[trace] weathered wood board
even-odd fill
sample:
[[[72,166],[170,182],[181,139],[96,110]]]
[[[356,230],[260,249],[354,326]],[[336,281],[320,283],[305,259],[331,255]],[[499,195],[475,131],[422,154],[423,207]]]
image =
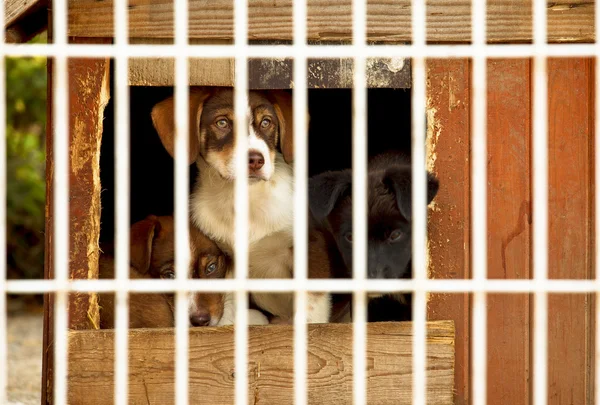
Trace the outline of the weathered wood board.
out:
[[[488,61],[487,116],[488,148],[488,211],[488,277],[494,279],[527,279],[531,277],[531,246],[532,242],[531,195],[531,92],[531,63],[529,59],[496,59]],[[526,405],[530,403],[530,341],[532,337],[530,315],[532,307],[530,294],[489,294],[487,299],[488,385],[488,405]]]
[[[570,1],[561,0],[548,3],[548,41],[553,42],[594,42],[594,3],[581,0]],[[427,41],[442,43],[471,42],[471,1],[428,0],[427,5]],[[410,0],[402,0],[391,2],[387,0],[369,0],[367,8],[367,39],[372,42],[391,43],[406,43],[411,41],[411,13]],[[527,42],[532,40],[532,9],[530,0],[488,1],[487,37],[493,43],[516,42]],[[351,0],[330,1],[308,0],[307,36],[309,41],[324,41],[349,42],[352,37]],[[189,5],[189,38],[211,40],[231,40],[234,36],[233,0],[190,0]],[[293,40],[292,0],[249,0],[248,20],[250,40]],[[140,38],[170,38],[174,37],[172,0],[129,0],[130,36]],[[85,37],[113,37],[113,0],[102,1],[91,0],[69,0],[69,35]]]
[[[368,333],[367,356],[367,380],[369,404],[410,404],[412,377],[412,323],[372,323],[367,326]],[[308,396],[310,404],[327,405],[352,404],[352,324],[309,325],[308,332]],[[249,398],[251,404],[292,404],[294,383],[293,362],[293,328],[289,326],[277,326],[249,327]],[[189,371],[189,394],[194,403],[217,405],[222,404],[233,404],[235,379],[234,366],[234,332],[232,327],[194,328],[190,330]],[[145,329],[129,331],[129,387],[130,403],[157,404],[169,404],[174,402],[174,360],[175,346],[174,329]],[[69,403],[74,404],[112,404],[114,389],[114,330],[88,331],[71,331],[69,342]],[[427,323],[427,356],[428,404],[453,405],[454,373],[454,324],[450,320]]]
[[[248,69],[249,88],[254,89],[285,89],[294,87],[293,72],[293,61],[289,59],[279,59],[253,58],[248,61]],[[307,88],[352,88],[354,71],[352,59],[331,59],[309,59],[307,69]],[[411,88],[411,67],[410,60],[402,58],[368,58],[366,68],[368,88]],[[232,87],[235,83],[234,60],[229,58],[211,59],[201,59],[195,58],[189,60],[189,81],[191,86],[217,86]],[[145,58],[130,59],[129,66],[129,84],[133,86],[174,86],[174,60],[170,58],[153,59]]]
[[[440,191],[430,206],[428,214],[428,269],[429,279],[470,279],[470,190],[469,186],[470,158],[470,62],[466,59],[429,59],[427,63],[427,154],[428,169],[440,179]],[[470,354],[470,298],[468,293],[456,294],[430,293],[427,306],[429,320],[454,320],[457,334],[461,338],[456,340],[455,395],[455,404],[469,404]]]
[[[594,133],[594,102],[595,68],[593,58],[562,58],[548,60],[549,170],[549,248],[548,277],[554,279],[594,279],[594,238],[593,234],[594,218],[594,160],[595,156]],[[574,404],[594,404],[594,346],[595,316],[593,295],[588,294],[550,294],[548,298],[548,390],[549,405]]]

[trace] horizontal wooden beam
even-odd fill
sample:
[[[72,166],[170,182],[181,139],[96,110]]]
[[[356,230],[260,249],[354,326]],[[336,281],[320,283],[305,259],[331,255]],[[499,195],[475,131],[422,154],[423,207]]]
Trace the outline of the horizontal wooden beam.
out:
[[[22,18],[32,12],[36,10],[43,9],[47,8],[48,4],[48,0],[5,0],[3,4],[5,8],[5,13],[4,26],[5,28],[17,22]]]
[[[307,82],[308,88],[353,88],[353,59],[310,59],[307,65]],[[254,89],[284,89],[293,88],[293,61],[289,59],[250,59],[249,64],[249,88]],[[401,58],[372,58],[367,60],[367,87],[372,88],[411,88],[411,68],[409,60]],[[133,86],[174,86],[174,59],[148,59],[136,58],[129,61],[129,84]],[[232,59],[191,59],[189,69],[190,75],[189,80],[191,86],[218,86],[233,87],[235,82],[234,63]]]
[[[367,364],[368,398],[369,404],[411,404],[412,364],[412,323],[368,323]],[[352,324],[347,324],[309,325],[308,332],[308,396],[310,404],[327,405],[352,404],[353,379],[352,364]],[[249,396],[251,404],[293,404],[294,370],[293,363],[293,327],[271,325],[249,328]],[[192,328],[189,335],[189,393],[191,401],[215,405],[234,403],[235,370],[234,363],[234,332],[232,327]],[[129,331],[129,403],[165,404],[174,402],[174,369],[175,338],[174,329],[139,329]],[[114,331],[109,330],[93,331],[72,331],[69,337],[69,403],[112,404],[114,389]],[[452,321],[427,322],[427,358],[428,404],[453,405],[454,325]]]
[[[555,43],[572,42],[594,42],[594,3],[587,0],[559,0],[548,2],[548,40]],[[466,0],[427,0],[427,40],[436,43],[464,43],[471,41],[471,3]],[[488,40],[493,43],[528,42],[532,40],[532,9],[530,0],[498,0],[488,2]],[[367,9],[368,15],[367,36],[369,41],[385,43],[407,43],[411,41],[411,13],[410,0],[369,0]],[[352,23],[351,0],[328,1],[324,0],[308,0],[308,41],[349,42],[352,37]],[[205,40],[232,40],[234,33],[233,0],[189,0],[189,38]],[[287,41],[292,40],[292,0],[249,0],[249,40]],[[170,38],[174,37],[172,0],[129,0],[130,37],[135,38]],[[69,0],[69,35],[85,37],[113,37],[113,0]]]

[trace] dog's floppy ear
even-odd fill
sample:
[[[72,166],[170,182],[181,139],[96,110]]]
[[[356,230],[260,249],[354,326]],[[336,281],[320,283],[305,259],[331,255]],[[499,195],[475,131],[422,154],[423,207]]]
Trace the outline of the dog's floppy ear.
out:
[[[391,168],[386,171],[385,180],[388,184],[394,190],[398,207],[402,215],[409,221],[412,219],[412,177],[410,169],[402,168]],[[432,174],[427,171],[427,204],[428,206],[438,193],[439,187],[439,180]]]
[[[314,217],[318,220],[322,220],[329,215],[339,201],[341,197],[345,195],[351,191],[352,179],[350,171],[338,171],[336,172],[325,172],[314,177],[309,180],[309,207]]]
[[[175,157],[175,106],[174,95],[155,105],[152,110],[151,115],[154,126],[159,135],[163,145],[171,156]],[[200,151],[199,136],[199,127],[203,104],[210,95],[209,91],[205,89],[192,89],[189,95],[189,164],[193,163],[197,158]]]
[[[290,164],[293,163],[294,157],[294,125],[293,116],[292,95],[285,91],[270,91],[269,94],[271,100],[274,106],[280,126],[280,133],[279,146],[285,161]],[[308,123],[309,118],[308,113],[306,118]]]
[[[160,232],[161,226],[159,219],[155,215],[151,215],[146,218],[133,224],[130,230],[130,262],[133,267],[143,274],[149,270],[151,261],[153,243],[156,235]]]

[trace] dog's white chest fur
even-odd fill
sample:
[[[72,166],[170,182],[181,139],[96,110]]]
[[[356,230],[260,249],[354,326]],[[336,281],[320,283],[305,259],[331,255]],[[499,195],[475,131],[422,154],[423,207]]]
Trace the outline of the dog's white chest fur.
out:
[[[261,249],[260,241],[269,236],[278,233],[293,235],[293,175],[291,167],[278,155],[276,161],[276,169],[270,181],[262,181],[249,185],[249,234],[250,258],[254,250]],[[235,233],[235,216],[234,212],[235,198],[235,191],[234,182],[222,178],[208,165],[201,161],[198,164],[200,172],[196,187],[191,199],[191,214],[196,225],[224,248],[229,253],[233,253]]]

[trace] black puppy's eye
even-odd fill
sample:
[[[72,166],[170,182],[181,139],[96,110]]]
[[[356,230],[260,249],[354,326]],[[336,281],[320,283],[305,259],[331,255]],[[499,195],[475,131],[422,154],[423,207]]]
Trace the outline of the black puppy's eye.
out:
[[[216,271],[217,269],[217,264],[213,262],[214,263],[209,264],[206,268],[206,274],[209,275]]]
[[[347,232],[344,236],[345,240],[348,242],[352,243],[352,232]]]
[[[399,230],[395,230],[390,233],[388,240],[391,242],[395,242],[399,240],[402,236],[402,232]]]
[[[264,129],[269,127],[271,124],[271,120],[269,118],[265,118],[261,121],[260,126],[260,127]]]
[[[221,119],[215,122],[217,127],[222,129],[226,129],[229,125],[228,121],[225,119]]]
[[[175,278],[175,274],[174,271],[167,271],[163,273],[162,273],[161,277],[164,279],[173,279]]]

